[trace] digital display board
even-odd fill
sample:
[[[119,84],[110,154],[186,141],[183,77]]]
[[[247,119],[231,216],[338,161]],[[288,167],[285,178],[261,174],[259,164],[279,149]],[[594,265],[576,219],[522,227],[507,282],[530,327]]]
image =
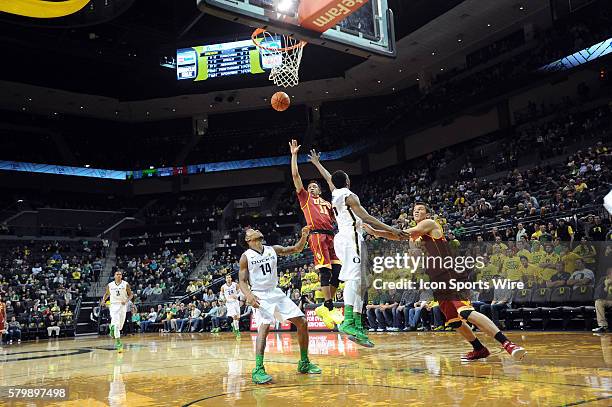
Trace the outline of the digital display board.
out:
[[[176,61],[177,79],[182,80],[202,81],[213,78],[244,74],[258,74],[281,64],[283,60],[278,56],[264,56],[260,54],[259,49],[252,43],[252,39],[239,41],[178,49]],[[272,48],[282,48],[280,35],[266,39],[264,46]]]

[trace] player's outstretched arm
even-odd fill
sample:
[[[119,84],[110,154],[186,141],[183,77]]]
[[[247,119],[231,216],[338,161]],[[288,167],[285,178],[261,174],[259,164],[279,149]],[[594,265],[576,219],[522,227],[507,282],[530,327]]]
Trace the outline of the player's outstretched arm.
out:
[[[318,170],[328,184],[330,191],[334,191],[336,188],[332,181],[331,174],[323,166],[320,161],[320,153],[316,152],[316,150],[312,149],[308,157],[310,161]]]
[[[372,228],[369,224],[364,224],[363,227],[365,231],[369,234],[378,238],[383,238],[389,240],[396,240],[394,241],[402,240],[402,238],[390,232],[382,230]]]
[[[373,216],[368,213],[362,206],[359,199],[356,195],[352,194],[347,197],[345,203],[353,212],[357,216],[365,223],[375,227],[380,230],[388,232],[393,235],[398,237],[398,239],[402,237],[405,233],[398,229],[390,226],[380,221]]]
[[[310,226],[306,226],[302,228],[301,237],[299,241],[292,246],[285,247],[277,245],[273,247],[278,256],[286,256],[302,252],[307,242],[307,239],[310,232]]]
[[[107,285],[105,293],[102,298],[100,304],[101,308],[103,306],[110,295],[110,291],[108,285]]]
[[[298,153],[301,146],[297,144],[297,142],[294,138],[289,144],[291,155],[291,172],[294,185],[297,192],[299,192],[304,189],[303,184],[298,168]]]
[[[240,259],[239,267],[239,285],[240,289],[245,295],[247,304],[248,304],[255,308],[259,308],[259,304],[258,299],[252,292],[249,285],[249,279],[248,262],[246,256],[243,254]]]

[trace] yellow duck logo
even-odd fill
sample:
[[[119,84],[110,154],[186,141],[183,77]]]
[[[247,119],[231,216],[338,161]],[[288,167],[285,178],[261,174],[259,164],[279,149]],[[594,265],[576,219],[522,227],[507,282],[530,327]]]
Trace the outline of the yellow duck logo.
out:
[[[91,0],[69,0],[57,1],[33,0],[0,0],[0,12],[8,13],[26,17],[39,18],[55,18],[67,16],[76,13],[88,4]]]

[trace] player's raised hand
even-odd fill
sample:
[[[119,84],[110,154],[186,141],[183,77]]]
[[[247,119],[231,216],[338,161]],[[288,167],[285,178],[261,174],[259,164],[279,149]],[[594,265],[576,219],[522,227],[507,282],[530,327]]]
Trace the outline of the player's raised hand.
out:
[[[310,153],[308,157],[309,161],[314,164],[314,163],[318,163],[320,160],[320,153],[318,153],[315,149],[311,149]]]
[[[310,226],[304,226],[301,231],[302,238],[303,237],[307,237],[309,235],[310,231]]]
[[[297,155],[301,146],[302,145],[298,145],[297,140],[293,139],[289,143],[290,151],[292,155]]]

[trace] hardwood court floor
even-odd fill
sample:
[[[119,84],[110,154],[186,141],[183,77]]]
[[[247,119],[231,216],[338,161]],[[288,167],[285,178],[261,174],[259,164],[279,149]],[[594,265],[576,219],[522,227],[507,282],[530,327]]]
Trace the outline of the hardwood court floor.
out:
[[[468,348],[455,333],[385,333],[371,335],[377,347],[370,349],[361,348],[333,333],[311,333],[311,359],[322,367],[324,374],[317,376],[298,375],[295,370],[299,352],[295,333],[270,334],[266,356],[266,369],[275,378],[271,385],[258,386],[251,384],[250,373],[254,365],[254,336],[246,332],[238,342],[231,334],[156,334],[136,335],[124,338],[125,354],[116,354],[108,338],[48,340],[0,348],[0,386],[27,385],[69,387],[69,401],[10,402],[0,399],[0,405],[33,406],[218,406],[409,406],[556,406],[567,405],[612,406],[612,335],[597,336],[587,333],[510,332],[509,336],[526,347],[529,353],[522,362],[514,362],[492,340],[484,340],[493,353],[486,361],[462,363],[460,357]]]

